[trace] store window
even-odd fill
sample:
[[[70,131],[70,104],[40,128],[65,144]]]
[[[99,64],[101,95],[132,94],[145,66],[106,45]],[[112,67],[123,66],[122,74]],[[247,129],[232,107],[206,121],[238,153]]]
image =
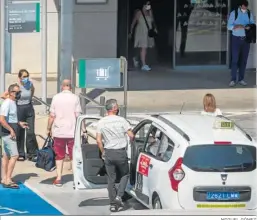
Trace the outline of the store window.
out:
[[[176,31],[175,60],[176,66],[195,65],[225,65],[227,56],[228,44],[227,26],[228,6],[228,0],[176,0]]]

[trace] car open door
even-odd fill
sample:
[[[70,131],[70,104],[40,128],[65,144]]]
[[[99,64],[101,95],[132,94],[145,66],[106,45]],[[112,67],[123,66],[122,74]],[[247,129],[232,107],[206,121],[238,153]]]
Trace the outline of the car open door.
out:
[[[102,188],[106,186],[107,182],[107,178],[104,172],[103,173],[104,165],[103,161],[101,158],[100,152],[95,140],[96,135],[97,123],[103,117],[97,116],[82,115],[78,117],[76,125],[74,146],[73,153],[73,162],[74,184],[74,188],[79,189]],[[83,141],[83,137],[85,128],[87,132],[86,134],[88,142]]]
[[[102,117],[98,116],[80,115],[77,120],[75,134],[75,138],[73,154],[73,162],[74,184],[74,189],[83,189],[102,188],[106,187],[107,179],[103,160],[102,160],[100,152],[95,140],[96,136],[97,124]],[[83,131],[85,130],[87,131],[86,136],[87,134],[88,143],[83,142]],[[130,161],[131,155],[131,148],[130,143],[127,150],[129,159]],[[137,121],[133,120],[134,121],[128,120],[133,129]]]

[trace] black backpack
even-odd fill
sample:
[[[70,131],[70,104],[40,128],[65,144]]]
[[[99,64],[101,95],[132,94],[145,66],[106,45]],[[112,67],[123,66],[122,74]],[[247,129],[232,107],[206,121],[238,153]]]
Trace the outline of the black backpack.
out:
[[[238,15],[238,9],[239,8],[235,9],[235,21],[237,19]],[[247,11],[247,13],[250,21],[251,16],[251,12],[248,8]]]

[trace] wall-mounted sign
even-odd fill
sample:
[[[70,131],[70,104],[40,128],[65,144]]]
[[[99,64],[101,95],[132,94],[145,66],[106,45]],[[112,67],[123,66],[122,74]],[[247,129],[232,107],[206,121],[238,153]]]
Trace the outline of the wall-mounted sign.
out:
[[[106,4],[107,2],[107,0],[76,0],[76,4]]]
[[[40,32],[40,3],[36,1],[32,2],[28,1],[12,1],[8,2],[8,32],[11,33],[27,33]]]

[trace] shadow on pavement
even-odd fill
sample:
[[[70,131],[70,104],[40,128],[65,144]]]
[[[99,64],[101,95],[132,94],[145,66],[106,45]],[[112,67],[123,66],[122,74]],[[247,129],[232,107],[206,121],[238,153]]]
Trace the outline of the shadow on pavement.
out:
[[[92,206],[108,206],[109,204],[110,203],[108,198],[90,198],[92,199],[88,199],[83,201],[79,204],[79,207]]]
[[[65,184],[69,182],[73,182],[73,175],[71,174],[66,174],[68,175],[63,175],[62,178],[62,183]],[[45,184],[47,184],[52,185],[54,181],[56,178],[57,177],[51,177],[53,178],[49,178],[41,181],[40,183]]]
[[[29,173],[25,174],[18,174],[14,176],[13,180],[16,182],[21,182],[23,183],[28,180],[32,177],[38,177],[38,174],[34,173]]]

